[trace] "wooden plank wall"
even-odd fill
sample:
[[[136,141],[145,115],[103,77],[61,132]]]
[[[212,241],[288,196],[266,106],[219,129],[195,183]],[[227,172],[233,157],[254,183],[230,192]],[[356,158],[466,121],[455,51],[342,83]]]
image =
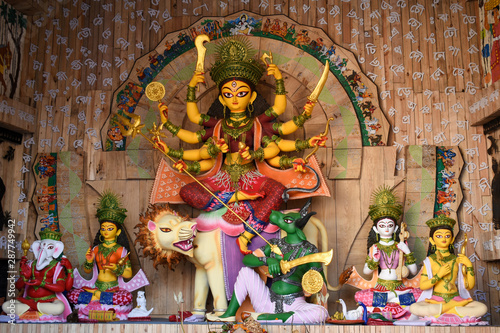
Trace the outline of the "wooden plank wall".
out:
[[[113,185],[113,180],[135,179],[129,184],[118,182],[126,203],[131,206],[128,225],[130,236],[138,213],[146,209],[151,179],[138,180],[136,176],[127,177],[127,164],[117,163],[114,156],[125,162],[127,153],[114,155],[102,152],[102,139],[98,134],[108,117],[112,94],[133,66],[133,61],[155,47],[165,34],[189,26],[204,16],[224,16],[243,10],[265,15],[283,14],[298,22],[323,29],[339,45],[352,51],[364,72],[377,84],[381,106],[392,125],[391,148],[364,148],[361,179],[329,181],[332,198],[315,200],[314,207],[327,222],[331,245],[336,251],[336,262],[329,271],[331,277],[337,276],[344,266],[348,249],[357,236],[366,216],[371,190],[384,183],[392,185],[397,177],[392,162],[404,167],[403,146],[426,144],[459,145],[467,165],[461,177],[465,204],[459,212],[462,229],[469,229],[469,240],[477,239],[491,221],[491,194],[488,185],[492,178],[486,140],[480,127],[473,127],[471,119],[476,104],[483,96],[481,90],[481,70],[474,70],[481,64],[477,2],[461,0],[426,1],[422,0],[351,1],[301,0],[286,1],[252,0],[115,1],[111,0],[91,1],[76,0],[53,3],[43,15],[29,18],[21,83],[16,99],[37,109],[37,129],[33,135],[25,135],[26,146],[17,148],[14,160],[2,165],[2,177],[9,185],[29,177],[20,171],[25,162],[21,150],[33,158],[37,152],[68,151],[84,151],[87,155],[87,177],[88,227],[93,234],[97,230],[93,208],[96,192],[104,188],[103,182]],[[186,281],[191,272],[189,265],[179,267],[174,274],[163,269],[154,273],[147,261],[140,259],[141,264],[159,289],[148,288],[148,300],[155,308],[155,313],[172,313],[177,311],[171,293],[183,287],[175,281]],[[493,323],[500,324],[500,298],[497,286],[500,279],[498,262],[486,262],[479,258],[480,242],[470,242],[467,250],[478,272],[477,297],[488,303]],[[3,200],[4,209],[12,210],[14,219],[23,219],[16,214],[19,205],[28,205],[29,195],[20,204],[17,199],[19,190],[14,186],[17,194]],[[34,230],[34,212],[30,210],[25,229]],[[371,174],[375,165],[384,173]],[[34,80],[33,88],[25,84],[29,80]],[[494,93],[500,84],[489,89]],[[1,153],[8,148],[3,143]],[[331,295],[332,302],[339,296]],[[31,46],[35,51],[28,55]],[[344,297],[352,297],[352,291]]]

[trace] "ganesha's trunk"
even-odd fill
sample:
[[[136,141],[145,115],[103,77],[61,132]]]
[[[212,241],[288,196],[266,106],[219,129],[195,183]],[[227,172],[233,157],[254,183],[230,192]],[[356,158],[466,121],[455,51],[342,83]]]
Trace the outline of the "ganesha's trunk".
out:
[[[36,269],[38,270],[42,270],[45,266],[45,261],[47,258],[47,253],[45,249],[43,249],[43,246],[40,246],[40,249],[37,258]]]

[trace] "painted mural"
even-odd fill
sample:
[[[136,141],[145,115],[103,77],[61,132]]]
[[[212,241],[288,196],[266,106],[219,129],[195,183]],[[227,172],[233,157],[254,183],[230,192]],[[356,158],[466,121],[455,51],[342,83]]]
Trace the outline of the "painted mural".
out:
[[[112,111],[121,114],[122,110],[133,113],[144,93],[144,88],[151,82],[165,80],[164,69],[184,53],[194,49],[194,39],[199,34],[205,33],[213,40],[231,36],[240,35],[276,40],[294,47],[299,54],[305,53],[323,63],[329,61],[331,74],[346,93],[350,101],[350,105],[358,120],[360,133],[363,146],[387,145],[387,121],[378,106],[378,98],[373,86],[368,83],[369,79],[362,73],[357,64],[348,59],[347,51],[341,50],[323,33],[314,28],[299,25],[288,18],[282,16],[262,17],[246,13],[236,15],[225,18],[204,19],[185,30],[169,34],[153,51],[136,61],[131,77],[118,89],[115,95]],[[119,132],[116,117],[111,117],[109,124],[105,146],[105,150],[125,150],[126,142]],[[324,94],[320,99],[324,98],[324,103],[328,103],[328,99]],[[282,64],[286,71],[288,64]]]
[[[0,35],[0,93],[11,98],[15,96],[20,83],[20,75],[22,60],[23,44],[26,33],[27,21],[26,17],[9,5],[3,1],[0,1],[0,31],[6,31]]]

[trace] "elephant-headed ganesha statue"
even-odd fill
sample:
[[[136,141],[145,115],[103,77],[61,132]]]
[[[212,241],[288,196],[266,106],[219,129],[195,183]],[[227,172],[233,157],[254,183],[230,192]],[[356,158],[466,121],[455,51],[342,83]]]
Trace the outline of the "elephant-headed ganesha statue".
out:
[[[2,306],[3,311],[10,313],[14,312],[19,318],[19,322],[36,322],[40,321],[57,322],[65,322],[67,317],[71,312],[71,307],[63,293],[71,288],[73,284],[73,269],[70,262],[63,253],[64,247],[64,243],[60,241],[62,233],[53,230],[45,229],[39,232],[41,239],[34,242],[31,247],[35,257],[33,261],[27,259],[26,254],[22,257],[20,264],[20,277],[15,284],[17,289],[24,289],[22,295],[10,301],[5,302]]]

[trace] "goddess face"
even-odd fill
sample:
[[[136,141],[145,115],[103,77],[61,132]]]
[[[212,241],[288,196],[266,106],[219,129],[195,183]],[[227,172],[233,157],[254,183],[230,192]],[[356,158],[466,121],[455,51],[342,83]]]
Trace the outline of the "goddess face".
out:
[[[221,93],[219,97],[220,102],[232,111],[244,111],[249,103],[253,103],[253,102],[257,96],[257,93],[252,91],[250,87],[247,83],[235,79],[224,84],[221,88]]]
[[[119,236],[121,232],[114,223],[108,222],[104,222],[102,223],[101,224],[100,233],[104,239],[104,240],[108,241],[115,240]]]
[[[439,229],[434,232],[434,233],[431,239],[430,238],[431,243],[435,244],[437,249],[448,249],[449,245],[453,243],[454,239],[453,235],[451,231],[447,229]]]
[[[382,239],[383,238],[388,238],[392,237],[396,227],[396,224],[392,219],[388,218],[383,218],[378,221],[376,226],[376,230]]]

